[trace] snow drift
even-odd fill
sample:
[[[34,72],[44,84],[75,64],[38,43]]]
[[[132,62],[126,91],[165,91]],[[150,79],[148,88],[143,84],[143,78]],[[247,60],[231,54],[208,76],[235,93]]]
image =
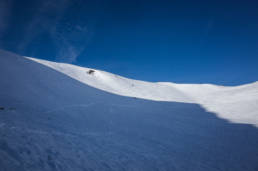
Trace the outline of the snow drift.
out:
[[[59,170],[181,170],[211,171],[220,170],[249,170],[254,171],[258,169],[258,144],[257,93],[258,87],[257,83],[233,87],[227,87],[204,84],[151,83],[129,79],[102,71],[96,70],[92,73],[87,73],[90,69],[67,64],[58,63],[20,56],[0,50],[0,171],[14,171]]]

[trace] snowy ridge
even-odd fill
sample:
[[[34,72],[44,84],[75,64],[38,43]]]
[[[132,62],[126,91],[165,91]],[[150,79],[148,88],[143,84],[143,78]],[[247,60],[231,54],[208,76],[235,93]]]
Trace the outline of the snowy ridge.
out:
[[[258,165],[258,138],[257,119],[257,83],[233,87],[229,87],[201,84],[153,83],[129,79],[106,72],[97,70],[89,74],[89,69],[68,64],[64,64],[24,57],[0,50],[0,171],[7,171],[83,171],[87,170],[94,171],[115,171],[128,170],[168,171],[172,170],[183,171],[189,170],[198,171],[216,171],[220,170],[235,171],[257,171]]]
[[[155,83],[130,79],[120,76],[103,71],[93,69],[95,72],[91,75],[86,72],[92,68],[81,67],[70,64],[59,63],[27,57],[29,59],[37,62],[67,75],[87,85],[112,93],[125,96],[141,98],[150,100],[179,102],[190,103],[196,103],[202,105],[207,110],[216,113],[219,117],[227,119],[233,122],[242,123],[249,123],[258,126],[258,82],[239,86],[220,86],[209,84],[181,84],[161,82]]]
[[[154,83],[142,81],[134,80],[123,77],[103,71],[93,69],[95,72],[92,74],[87,74],[87,71],[93,68],[89,68],[81,67],[70,64],[59,63],[27,57],[29,59],[37,62],[67,75],[83,83],[102,90],[116,94],[124,96],[134,97],[152,100],[163,101],[168,101],[189,102],[193,102],[189,97],[180,91],[175,88],[171,88],[170,86]]]

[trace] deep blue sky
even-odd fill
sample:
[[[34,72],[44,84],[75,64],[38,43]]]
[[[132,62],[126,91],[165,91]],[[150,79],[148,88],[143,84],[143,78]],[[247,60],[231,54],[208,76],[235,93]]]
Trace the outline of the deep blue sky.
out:
[[[123,0],[111,1],[105,0],[101,1],[71,0],[0,0],[0,48],[28,56],[50,60],[66,62],[88,67],[100,69],[131,78],[150,81],[168,81],[184,83],[213,83],[225,85],[235,85],[252,82],[258,80],[258,1],[226,1],[206,1],[185,1],[181,0],[177,1]]]

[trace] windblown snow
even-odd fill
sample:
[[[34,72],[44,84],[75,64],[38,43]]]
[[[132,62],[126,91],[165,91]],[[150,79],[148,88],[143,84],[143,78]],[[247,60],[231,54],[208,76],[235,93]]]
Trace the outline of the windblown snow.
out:
[[[220,86],[208,84],[181,84],[160,82],[156,83],[135,80],[91,68],[86,68],[68,64],[52,62],[28,57],[24,57],[4,51],[0,51],[0,171],[83,171],[87,170],[92,171],[106,170],[115,171],[136,171],[140,170],[157,171],[217,171],[221,170],[234,171],[258,171],[258,82],[239,86]]]

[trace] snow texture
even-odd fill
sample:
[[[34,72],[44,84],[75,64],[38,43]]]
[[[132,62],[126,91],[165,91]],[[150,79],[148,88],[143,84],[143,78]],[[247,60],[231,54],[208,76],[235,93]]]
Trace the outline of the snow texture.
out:
[[[98,70],[20,56],[0,50],[0,171],[31,171],[54,170],[60,171],[107,170],[146,170],[209,171],[225,170],[230,171],[258,171],[258,83],[232,87],[227,87],[205,84],[153,83],[129,79]]]

